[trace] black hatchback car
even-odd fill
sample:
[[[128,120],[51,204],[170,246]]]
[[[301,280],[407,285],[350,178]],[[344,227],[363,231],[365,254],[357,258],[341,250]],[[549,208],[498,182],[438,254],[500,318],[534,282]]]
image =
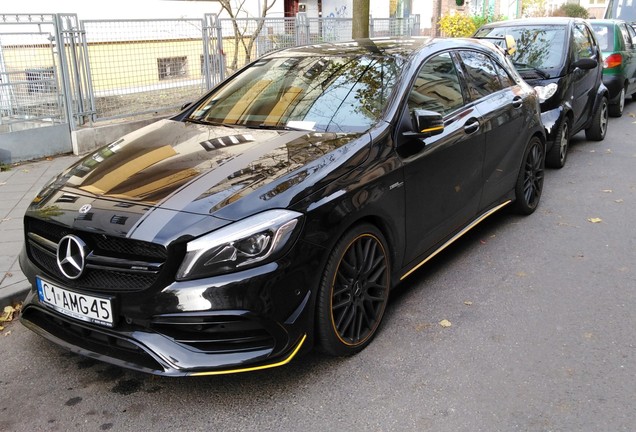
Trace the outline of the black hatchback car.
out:
[[[603,59],[592,29],[585,20],[572,18],[546,17],[513,20],[491,23],[483,26],[476,32],[476,36],[482,38],[500,38],[508,35],[513,36],[516,42],[516,52],[512,54],[512,61],[523,78],[536,89],[540,97],[542,120],[546,128],[547,146],[546,165],[558,169],[565,165],[570,137],[584,129],[587,139],[599,141],[604,139],[608,123],[608,92],[602,81]]]
[[[33,287],[25,302],[20,320],[30,329],[72,351],[129,368],[161,375],[209,375],[256,370],[282,365],[315,345],[331,355],[350,355],[364,348],[375,335],[384,314],[390,289],[486,217],[509,204],[522,214],[532,213],[538,205],[543,185],[544,135],[536,92],[520,78],[507,58],[491,44],[472,40],[433,40],[409,38],[317,45],[280,51],[251,63],[178,115],[136,131],[85,157],[46,185],[29,206],[24,219],[25,245],[19,261]]]

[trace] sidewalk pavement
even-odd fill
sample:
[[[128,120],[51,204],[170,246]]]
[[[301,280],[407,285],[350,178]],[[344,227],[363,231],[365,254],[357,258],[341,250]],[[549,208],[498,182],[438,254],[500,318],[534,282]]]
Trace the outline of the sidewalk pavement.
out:
[[[10,170],[0,172],[0,312],[6,306],[23,300],[30,286],[19,266],[18,257],[24,241],[23,226],[23,216],[28,206],[39,190],[50,178],[59,173],[68,166],[80,158],[76,156],[63,156],[30,162],[23,162],[17,165],[12,165]]]

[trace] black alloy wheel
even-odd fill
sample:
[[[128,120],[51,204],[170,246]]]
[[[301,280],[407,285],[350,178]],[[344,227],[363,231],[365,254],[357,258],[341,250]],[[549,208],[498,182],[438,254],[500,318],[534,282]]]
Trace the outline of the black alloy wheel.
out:
[[[363,349],[372,339],[381,322],[388,299],[390,284],[390,264],[386,243],[382,234],[374,225],[363,224],[355,227],[349,231],[338,241],[331,254],[324,272],[318,297],[317,312],[317,326],[319,346],[325,353],[337,356],[353,355]]]
[[[528,215],[534,212],[538,206],[542,192],[544,180],[544,173],[545,157],[544,146],[539,138],[533,137],[528,144],[525,151],[522,165],[520,170],[515,188],[515,208],[518,213]]]
[[[564,166],[567,158],[567,153],[569,145],[570,133],[570,122],[566,115],[562,121],[555,141],[552,147],[546,156],[546,165],[551,168],[555,168],[559,169]]]

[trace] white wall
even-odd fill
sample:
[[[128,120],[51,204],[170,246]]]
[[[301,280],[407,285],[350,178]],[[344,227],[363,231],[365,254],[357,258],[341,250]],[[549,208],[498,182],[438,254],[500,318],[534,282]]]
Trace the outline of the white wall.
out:
[[[206,13],[213,13],[220,14],[222,9],[218,1],[173,1],[141,0],[111,0],[103,2],[80,0],[36,0],[20,1],[0,0],[1,4],[0,13],[7,14],[52,13],[72,13],[77,14],[79,19],[121,19],[125,18],[136,19],[146,18],[150,19],[159,18],[200,18]],[[246,0],[244,6],[245,12],[242,17],[248,16],[253,17],[258,16],[259,4],[263,0]],[[284,0],[277,0],[268,14],[269,17],[284,17]],[[233,0],[233,4],[238,4],[238,0]]]
[[[353,9],[352,0],[322,0],[322,17],[352,18]],[[379,1],[370,1],[370,14],[375,18],[388,18],[390,13],[389,8],[389,0]]]

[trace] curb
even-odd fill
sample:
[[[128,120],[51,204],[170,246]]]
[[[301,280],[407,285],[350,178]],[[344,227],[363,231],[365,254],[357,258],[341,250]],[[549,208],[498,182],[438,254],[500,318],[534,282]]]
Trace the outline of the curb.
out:
[[[4,307],[18,303],[23,301],[31,287],[26,278],[11,285],[2,287],[0,290],[0,311],[4,309]]]

